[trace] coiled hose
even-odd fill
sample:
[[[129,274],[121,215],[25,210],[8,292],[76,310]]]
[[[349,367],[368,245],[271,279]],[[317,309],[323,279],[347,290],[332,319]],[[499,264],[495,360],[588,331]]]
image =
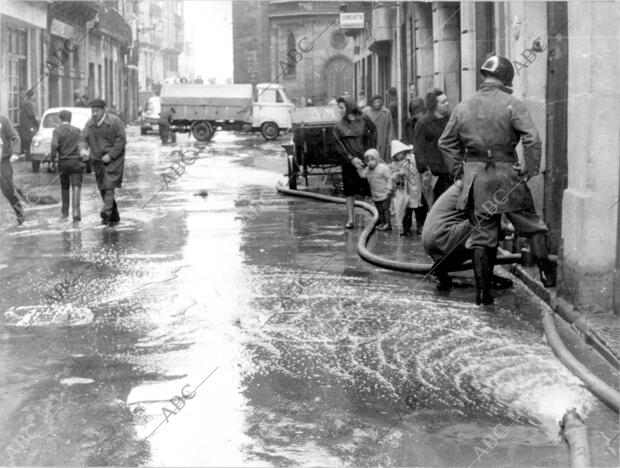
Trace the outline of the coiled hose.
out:
[[[608,385],[591,372],[573,356],[566,347],[557,331],[552,313],[546,310],[542,314],[543,327],[549,344],[560,361],[572,372],[583,381],[594,394],[618,413],[620,404],[620,393]],[[392,270],[411,273],[428,274],[432,269],[432,263],[415,263],[403,262],[384,258],[369,251],[366,246],[378,220],[378,213],[375,207],[368,203],[356,200],[354,205],[369,211],[372,216],[371,222],[365,226],[360,235],[357,246],[358,255],[371,264]],[[345,204],[347,202],[342,198],[305,191],[295,190],[277,184],[276,188],[279,193],[333,203]],[[496,264],[505,264],[518,263],[522,257],[518,254],[498,255]],[[457,270],[467,270],[472,268],[472,264],[469,260],[462,265]]]

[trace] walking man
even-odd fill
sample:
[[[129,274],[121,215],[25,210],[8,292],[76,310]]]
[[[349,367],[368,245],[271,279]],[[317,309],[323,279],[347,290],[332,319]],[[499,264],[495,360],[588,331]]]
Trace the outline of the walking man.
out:
[[[370,106],[365,107],[362,112],[367,117],[375,124],[377,138],[376,147],[383,162],[387,163],[391,163],[390,150],[390,146],[393,139],[393,131],[392,120],[390,112],[384,105],[383,98],[378,94],[371,97]]]
[[[438,147],[438,142],[448,122],[450,115],[450,107],[447,96],[442,90],[436,89],[426,95],[426,106],[428,113],[417,123],[414,133],[414,144],[416,159],[419,166],[424,166],[422,173],[429,169],[433,177],[432,200],[428,204],[430,210],[433,201],[452,185],[450,172]]]
[[[19,134],[21,142],[21,148],[25,155],[27,160],[30,159],[30,150],[32,140],[38,129],[39,124],[31,98],[33,94],[32,91],[27,91],[23,88],[20,92],[19,125]]]
[[[73,221],[81,221],[80,204],[81,188],[83,173],[85,169],[85,165],[81,158],[78,144],[81,134],[81,130],[70,124],[72,115],[70,111],[64,110],[59,113],[61,124],[53,131],[51,147],[51,160],[53,164],[58,157],[58,169],[61,187],[61,213],[63,218],[67,218],[69,213],[70,187],[71,189],[72,213]]]
[[[18,160],[20,151],[20,139],[16,131],[8,117],[0,113],[0,147],[1,151],[0,168],[0,189],[17,215],[17,222],[21,225],[25,218],[23,207],[17,196],[15,186],[13,180],[13,173],[12,164]]]
[[[505,214],[512,223],[517,233],[529,237],[533,255],[540,270],[541,280],[546,287],[554,287],[556,282],[556,267],[548,258],[546,242],[547,227],[536,213],[527,180],[538,173],[541,159],[541,140],[524,103],[511,95],[514,70],[509,59],[498,56],[490,56],[480,68],[484,81],[479,90],[469,99],[459,104],[453,113],[439,141],[439,146],[449,166],[454,168],[455,179],[462,178],[462,188],[457,205],[457,209],[467,209],[474,228],[468,240],[468,247],[473,249],[474,268],[477,304],[491,304],[494,300],[490,292],[491,276],[497,252],[501,215]],[[524,169],[519,165],[515,149],[520,140],[523,146],[525,165]]]
[[[116,224],[120,221],[120,217],[114,195],[115,189],[121,187],[124,165],[126,139],[124,125],[120,118],[105,111],[106,103],[101,99],[94,99],[91,103],[92,116],[87,123],[82,133],[82,139],[90,148],[96,180],[103,200],[103,208],[100,213],[102,224],[111,226]],[[82,149],[82,155],[85,156],[86,149]]]

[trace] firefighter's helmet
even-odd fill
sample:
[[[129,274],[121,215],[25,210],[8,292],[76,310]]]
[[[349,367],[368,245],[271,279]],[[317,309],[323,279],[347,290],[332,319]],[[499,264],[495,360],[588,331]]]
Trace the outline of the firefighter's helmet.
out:
[[[479,70],[483,76],[492,76],[502,81],[507,86],[512,86],[512,82],[515,72],[512,63],[507,58],[500,56],[492,56],[487,58]]]

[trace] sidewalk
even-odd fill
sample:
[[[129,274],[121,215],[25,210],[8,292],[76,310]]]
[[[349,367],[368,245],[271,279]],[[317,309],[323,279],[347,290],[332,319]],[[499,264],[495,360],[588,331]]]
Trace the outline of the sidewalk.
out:
[[[583,315],[565,300],[557,296],[555,289],[545,289],[539,279],[539,273],[537,267],[526,267],[516,264],[506,267],[512,273],[524,282],[532,291],[549,305],[557,314],[574,327],[583,335],[587,343],[597,350],[605,359],[617,369],[620,369],[620,318],[611,312],[607,313]]]

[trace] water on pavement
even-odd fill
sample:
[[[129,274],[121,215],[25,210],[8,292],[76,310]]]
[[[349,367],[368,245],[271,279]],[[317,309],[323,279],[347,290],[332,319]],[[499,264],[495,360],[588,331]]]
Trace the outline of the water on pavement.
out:
[[[420,277],[385,271],[365,263],[355,253],[358,232],[343,230],[343,207],[277,195],[273,187],[287,167],[279,143],[221,131],[192,165],[180,165],[178,149],[191,148],[185,136],[176,147],[162,147],[155,136],[140,137],[132,128],[123,185],[118,195],[122,223],[113,228],[98,226],[100,202],[91,174],[85,177],[80,225],[59,219],[59,205],[31,206],[25,226],[3,228],[0,252],[0,396],[0,464],[37,465],[374,466],[566,466],[569,460],[556,423],[568,408],[576,408],[589,425],[595,460],[599,466],[613,466],[618,453],[605,441],[617,432],[617,418],[555,359],[542,334],[539,315],[543,305],[520,285],[502,294],[495,308],[479,308],[472,303],[471,279],[464,273],[461,286],[447,294],[436,293],[433,282]],[[414,257],[411,240],[382,232],[370,245],[379,252],[394,249],[404,259]],[[29,184],[59,198],[51,173],[32,174],[25,165],[17,169],[17,184]],[[161,173],[171,174],[171,163],[180,174],[164,184]],[[4,201],[0,213],[5,227],[11,215]],[[367,218],[361,211],[355,223],[361,227]]]

